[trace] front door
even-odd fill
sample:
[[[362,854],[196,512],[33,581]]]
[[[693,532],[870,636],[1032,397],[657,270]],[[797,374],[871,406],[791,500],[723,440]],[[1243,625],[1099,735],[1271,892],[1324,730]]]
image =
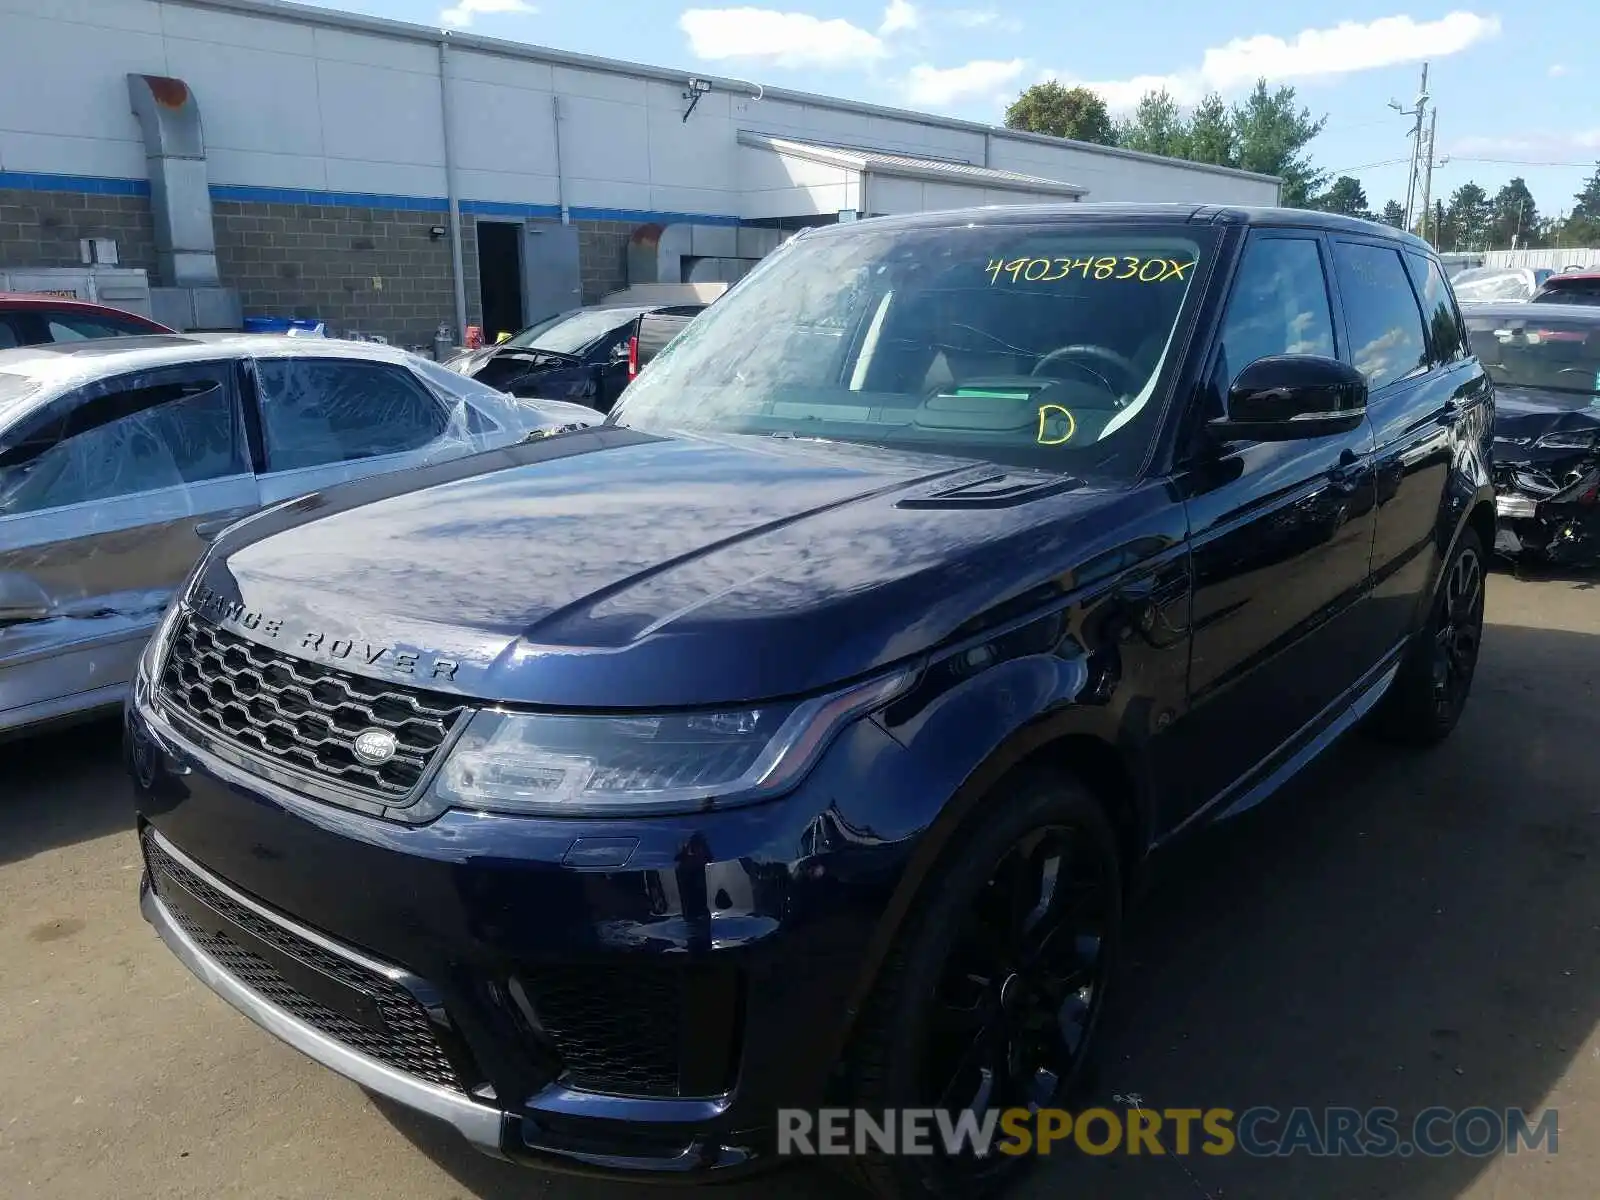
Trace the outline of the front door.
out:
[[[1175,827],[1213,802],[1241,795],[1354,685],[1374,659],[1366,594],[1374,524],[1373,434],[1369,423],[1351,433],[1282,442],[1238,442],[1202,455],[1176,478],[1187,507],[1195,576],[1189,687],[1191,706],[1176,740],[1180,781],[1163,824]],[[1246,244],[1230,291],[1202,403],[1211,415],[1220,415],[1228,388],[1243,368],[1261,357],[1289,353],[1335,355],[1336,340],[1323,243],[1315,234],[1287,231],[1254,231]]]
[[[0,438],[0,728],[106,701],[130,680],[139,653],[173,593],[218,528],[258,507],[256,480],[250,470],[234,362],[216,362],[154,371],[103,381],[68,393]]]

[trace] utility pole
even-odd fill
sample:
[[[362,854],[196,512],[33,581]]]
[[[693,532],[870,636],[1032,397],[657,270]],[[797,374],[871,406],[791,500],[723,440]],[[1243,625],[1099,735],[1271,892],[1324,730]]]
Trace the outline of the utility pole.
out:
[[[1425,62],[1422,68],[1421,86],[1413,108],[1403,108],[1395,99],[1389,102],[1390,107],[1402,115],[1416,118],[1411,131],[1412,147],[1405,210],[1405,227],[1409,232],[1413,227],[1413,218],[1420,180],[1421,158],[1425,113],[1429,99],[1427,84],[1429,64]]]
[[[1421,212],[1423,235],[1426,239],[1429,223],[1433,217],[1433,210],[1431,206],[1431,187],[1432,175],[1435,164],[1434,156],[1437,120],[1437,108],[1430,114],[1430,121],[1427,142],[1426,168],[1423,177]],[[1428,239],[1436,244],[1438,231],[1435,226],[1433,239]]]

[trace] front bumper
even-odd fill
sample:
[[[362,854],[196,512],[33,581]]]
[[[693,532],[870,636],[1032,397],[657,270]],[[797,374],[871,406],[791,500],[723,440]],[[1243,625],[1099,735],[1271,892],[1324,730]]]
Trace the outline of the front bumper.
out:
[[[725,1174],[770,1160],[778,1108],[824,1104],[877,928],[912,847],[910,839],[861,838],[835,797],[868,795],[875,829],[887,828],[905,751],[868,720],[847,728],[798,792],[777,803],[694,817],[605,822],[447,814],[425,827],[407,827],[294,796],[213,756],[173,726],[137,682],[126,712],[127,753],[138,795],[146,867],[140,905],[169,948],[209,987],[272,1034],[374,1093],[450,1124],[483,1153],[562,1169],[625,1175]]]

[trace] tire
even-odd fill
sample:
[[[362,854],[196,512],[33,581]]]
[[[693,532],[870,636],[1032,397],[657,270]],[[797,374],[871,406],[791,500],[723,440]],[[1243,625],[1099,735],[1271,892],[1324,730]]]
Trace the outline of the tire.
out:
[[[849,1062],[850,1104],[876,1114],[882,1109],[992,1107],[1059,1104],[1080,1091],[1085,1076],[1123,926],[1123,875],[1117,837],[1099,800],[1074,779],[1055,771],[1025,767],[1001,782],[980,807],[981,819],[957,835],[959,850],[931,875],[890,954],[852,1043]],[[831,1160],[883,1200],[974,1200],[1008,1187],[1035,1164],[1035,1156],[954,1157],[874,1154]],[[978,1023],[1021,1027],[1032,1017],[1032,1026],[1014,1031],[1019,1064],[1005,1052],[1002,1078],[986,1094],[974,1058],[989,1060],[998,1039],[970,1029]],[[1011,937],[990,936],[1008,924],[995,913],[1050,913],[1074,919],[1012,922]],[[1035,870],[1054,859],[1057,870]],[[1038,1057],[1019,1048],[1041,1046]]]
[[[1435,745],[1453,732],[1468,699],[1481,645],[1487,563],[1479,535],[1469,527],[1462,531],[1444,571],[1427,623],[1414,639],[1389,690],[1374,711],[1370,731],[1388,742],[1421,747]]]

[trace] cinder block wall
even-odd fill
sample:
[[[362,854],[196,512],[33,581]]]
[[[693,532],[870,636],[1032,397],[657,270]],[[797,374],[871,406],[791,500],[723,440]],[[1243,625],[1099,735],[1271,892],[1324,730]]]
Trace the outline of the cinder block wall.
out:
[[[438,323],[455,324],[449,235],[435,239],[428,230],[448,223],[447,211],[423,211],[217,199],[213,201],[217,256],[223,284],[239,290],[245,315],[320,318],[336,333],[381,334],[397,345],[430,347]],[[109,237],[117,240],[120,265],[146,268],[157,283],[154,229],[148,196],[0,188],[0,266],[80,266],[80,238]],[[578,220],[582,301],[590,304],[628,284],[627,247],[635,226],[630,222]],[[463,263],[469,323],[481,324],[475,218],[463,215]]]
[[[381,334],[397,345],[430,347],[440,321],[453,327],[455,310],[449,235],[433,239],[429,228],[447,226],[448,213],[361,207],[217,200],[214,207],[218,262],[223,283],[240,291],[245,315],[322,318],[334,333]],[[463,220],[463,262],[470,321],[475,320],[479,305],[475,227],[471,220]]]
[[[81,265],[80,238],[109,237],[117,241],[120,265],[155,271],[155,235],[147,196],[63,191],[46,191],[0,188],[0,267],[72,267]]]

